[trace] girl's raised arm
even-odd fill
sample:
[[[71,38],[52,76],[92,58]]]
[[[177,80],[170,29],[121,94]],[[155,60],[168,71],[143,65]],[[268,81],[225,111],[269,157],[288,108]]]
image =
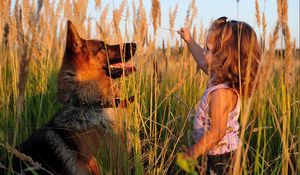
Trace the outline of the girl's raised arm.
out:
[[[199,46],[194,40],[191,36],[191,35],[190,31],[186,28],[181,28],[181,29],[177,31],[177,32],[187,44],[191,53],[192,53],[193,57],[195,60],[197,64],[197,67],[200,67],[207,75],[208,73],[208,68],[204,61],[203,56],[204,49]]]

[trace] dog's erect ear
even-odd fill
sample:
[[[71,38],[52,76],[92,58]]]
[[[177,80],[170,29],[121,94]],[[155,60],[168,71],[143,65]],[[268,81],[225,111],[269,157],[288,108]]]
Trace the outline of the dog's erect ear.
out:
[[[78,34],[74,26],[71,21],[68,20],[67,25],[68,25],[67,28],[68,26],[67,33],[67,39],[66,48],[74,52],[75,53],[79,53],[81,50],[82,44],[82,40]]]

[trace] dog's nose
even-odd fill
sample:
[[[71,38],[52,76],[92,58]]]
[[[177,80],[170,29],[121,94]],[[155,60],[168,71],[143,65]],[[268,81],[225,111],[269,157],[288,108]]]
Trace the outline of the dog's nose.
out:
[[[137,48],[137,47],[136,43],[125,43],[123,46],[127,49],[125,50],[129,49],[136,50]]]
[[[135,49],[136,51],[137,47],[136,43],[131,43],[131,47],[134,51]]]
[[[136,49],[136,45],[137,47],[136,43],[131,43],[132,47]]]

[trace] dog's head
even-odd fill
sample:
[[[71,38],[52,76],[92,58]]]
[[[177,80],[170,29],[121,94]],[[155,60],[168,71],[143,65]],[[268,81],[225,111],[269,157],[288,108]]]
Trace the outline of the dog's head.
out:
[[[119,89],[114,85],[112,80],[120,77],[129,75],[137,69],[132,65],[127,63],[136,52],[136,43],[127,43],[120,45],[109,45],[102,41],[98,40],[86,40],[81,38],[72,23],[68,21],[66,46],[62,64],[58,78],[58,98],[63,104],[75,102],[73,101],[78,101],[91,104],[93,103],[111,101],[119,97]]]

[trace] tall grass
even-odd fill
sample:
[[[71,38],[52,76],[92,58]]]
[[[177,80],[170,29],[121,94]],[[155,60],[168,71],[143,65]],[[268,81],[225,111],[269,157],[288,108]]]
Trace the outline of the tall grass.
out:
[[[127,1],[124,0],[120,8],[110,9],[109,5],[105,5],[96,0],[96,8],[102,13],[98,20],[88,17],[86,1],[74,1],[65,0],[56,5],[52,2],[44,1],[24,1],[11,4],[7,0],[0,3],[1,12],[0,35],[0,148],[1,158],[11,154],[10,149],[27,138],[34,130],[47,122],[61,107],[56,98],[56,79],[64,49],[66,33],[66,19],[71,19],[82,37],[87,38],[93,30],[97,32],[97,37],[109,43],[122,42],[130,37],[123,34],[120,25]],[[132,61],[137,65],[137,72],[133,75],[120,81],[123,92],[122,96],[135,95],[136,101],[129,109],[132,117],[130,125],[133,136],[133,161],[123,161],[125,169],[125,174],[131,174],[130,170],[134,167],[135,174],[184,174],[174,162],[177,152],[184,151],[193,144],[191,119],[195,116],[194,108],[206,86],[208,77],[201,72],[197,72],[196,66],[191,56],[185,46],[181,47],[178,40],[174,48],[170,47],[171,40],[167,42],[166,55],[155,44],[155,38],[148,30],[149,26],[147,16],[142,0],[137,5],[132,1],[132,13],[126,12],[126,20],[133,28],[132,38],[138,45],[138,52]],[[287,1],[278,1],[278,23],[270,34],[269,41],[265,43],[267,23],[264,12],[260,10],[256,0],[256,13],[257,23],[260,28],[263,48],[263,56],[260,69],[260,87],[250,100],[243,103],[243,113],[241,119],[242,126],[241,131],[243,145],[240,151],[240,161],[236,161],[236,174],[300,174],[299,135],[300,116],[299,103],[300,92],[299,67],[299,53],[293,49],[287,22]],[[192,22],[198,13],[194,0],[188,8],[185,24],[193,30],[193,35],[198,38],[199,43],[203,46],[206,33],[202,23],[199,27]],[[160,25],[161,15],[159,1],[153,0],[152,23],[154,27],[155,34],[159,35],[156,30]],[[173,29],[178,6],[169,12],[170,28]],[[274,48],[279,38],[286,44],[279,51]],[[197,169],[200,173],[205,171],[205,162],[200,160]],[[90,21],[97,21],[96,29],[91,29]],[[109,10],[115,10],[111,20],[108,15]],[[20,82],[23,82],[24,92],[20,93]],[[22,64],[23,59],[27,59],[27,64]],[[21,72],[27,70],[27,77]],[[103,165],[103,161],[99,160],[99,165]],[[132,20],[128,20],[132,15]]]

